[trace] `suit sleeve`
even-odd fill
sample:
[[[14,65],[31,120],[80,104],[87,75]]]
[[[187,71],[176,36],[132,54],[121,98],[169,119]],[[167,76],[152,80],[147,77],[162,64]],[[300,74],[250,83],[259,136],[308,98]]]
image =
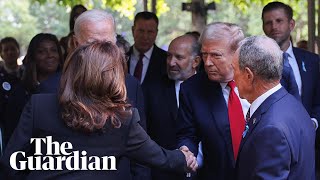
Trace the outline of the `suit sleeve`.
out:
[[[128,157],[133,159],[140,163],[150,166],[167,170],[182,172],[186,171],[186,162],[184,154],[179,150],[167,150],[161,147],[152,140],[138,123],[139,117],[137,110],[134,110],[129,131],[126,150],[126,154]]]
[[[287,137],[284,135],[283,131],[276,127],[272,126],[267,126],[255,134],[252,138],[253,138],[252,149],[250,152],[251,158],[253,158],[256,165],[254,170],[252,168],[252,179],[267,179],[278,180],[287,179],[290,171],[290,166],[291,158],[290,149]]]
[[[317,76],[316,81],[314,95],[315,100],[313,102],[312,107],[312,111],[311,116],[312,118],[316,118],[319,123],[320,119],[320,60],[319,57],[316,65],[317,68],[315,76],[316,78]]]
[[[184,145],[188,147],[190,151],[192,151],[197,157],[198,151],[199,137],[198,135],[195,121],[193,117],[191,104],[185,91],[182,83],[181,86],[179,97],[179,107],[177,119],[177,136],[178,148]]]
[[[30,138],[32,137],[33,121],[33,110],[32,106],[33,106],[31,101],[29,101],[24,108],[24,109],[21,115],[18,125],[10,139],[2,157],[0,161],[0,169],[2,173],[9,177],[7,178],[10,179],[19,179],[19,177],[24,177],[28,172],[27,170],[17,171],[13,169],[10,165],[10,157],[14,152],[21,151],[25,152],[25,157],[21,156],[23,155],[18,155],[16,159],[16,163],[18,166],[20,161],[26,160],[26,157],[31,155],[34,150],[31,144],[30,143]]]
[[[141,84],[137,84],[137,108],[139,112],[140,118],[140,124],[143,128],[143,129],[147,130],[146,119],[144,104],[144,99],[141,86],[139,85]]]

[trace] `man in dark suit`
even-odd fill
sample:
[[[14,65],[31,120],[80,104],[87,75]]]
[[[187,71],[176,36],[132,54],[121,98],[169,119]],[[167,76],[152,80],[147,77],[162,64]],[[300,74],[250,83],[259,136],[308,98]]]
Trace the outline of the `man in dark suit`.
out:
[[[284,3],[278,2],[271,2],[264,7],[262,12],[263,28],[264,31],[267,36],[275,40],[278,44],[283,52],[285,52],[289,55],[288,59],[289,63],[292,68],[295,79],[299,89],[299,93],[303,104],[309,114],[317,129],[320,116],[320,83],[319,56],[310,52],[297,48],[293,47],[292,43],[290,40],[290,32],[294,29],[295,23],[293,16],[292,8]],[[317,144],[316,142],[318,159],[320,158],[320,133],[318,129],[317,134]],[[318,170],[320,174],[320,159],[319,161]]]
[[[198,171],[198,177],[202,180],[233,180],[235,177],[235,165],[237,154],[241,139],[241,135],[245,125],[244,116],[247,112],[249,105],[247,101],[239,99],[237,95],[237,88],[234,87],[232,61],[234,53],[238,46],[238,42],[245,37],[240,27],[234,24],[217,22],[207,25],[200,38],[202,59],[204,63],[205,72],[200,72],[183,82],[180,89],[180,102],[177,120],[178,131],[177,135],[178,147],[187,146],[196,156],[198,153],[198,145],[200,141],[202,142],[203,160],[203,165]],[[233,127],[238,125],[243,128]],[[236,117],[232,112],[236,112]]]
[[[153,140],[163,147],[171,150],[176,149],[177,144],[176,139],[176,119],[179,103],[179,94],[180,84],[187,79],[195,74],[200,61],[200,45],[195,37],[191,35],[184,35],[176,38],[169,45],[167,61],[167,71],[168,75],[163,76],[160,81],[154,82],[145,88],[145,95],[147,98],[145,100],[148,133]],[[174,180],[183,179],[185,175],[166,172],[155,168],[151,170],[152,180]]]
[[[130,49],[128,53],[129,58],[128,65],[128,70],[130,74],[136,77],[141,84],[143,90],[147,86],[151,83],[160,80],[166,73],[166,59],[167,55],[166,52],[155,45],[155,41],[157,36],[159,20],[155,14],[150,12],[139,12],[135,17],[134,24],[132,28],[132,32],[134,40],[134,45]]]
[[[235,53],[240,55],[233,60],[234,74],[234,78],[238,86],[240,97],[247,99],[251,104],[246,120],[246,129],[243,134],[243,139],[240,147],[236,169],[238,180],[272,179],[272,180],[283,179],[300,180],[302,179],[315,180],[315,154],[314,150],[315,134],[313,124],[308,113],[300,102],[290,94],[281,86],[280,82],[283,64],[282,51],[274,40],[265,36],[254,36],[245,39],[242,43],[242,45]]]
[[[115,21],[112,15],[104,11],[94,10],[90,10],[83,13],[78,17],[75,23],[75,37],[74,35],[76,45],[82,45],[94,41],[110,41],[116,43]],[[146,124],[144,108],[144,102],[141,88],[139,82],[135,78],[128,74],[127,73],[125,81],[127,92],[128,99],[132,106],[138,108],[140,117],[140,125],[146,130]],[[51,77],[46,81],[39,85],[39,89],[40,93],[56,93],[59,87],[59,83],[61,75],[60,73]],[[138,165],[133,165],[131,172],[133,176],[133,179],[139,180],[142,179],[148,179],[150,176],[148,168],[143,168]]]

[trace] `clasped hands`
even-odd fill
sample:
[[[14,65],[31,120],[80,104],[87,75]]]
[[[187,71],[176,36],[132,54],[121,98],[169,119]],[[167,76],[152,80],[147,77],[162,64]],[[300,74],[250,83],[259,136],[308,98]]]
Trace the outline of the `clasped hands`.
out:
[[[178,149],[182,151],[182,152],[185,156],[187,164],[187,170],[190,172],[191,171],[195,172],[198,167],[197,159],[196,158],[193,153],[189,150],[187,146],[182,146]]]

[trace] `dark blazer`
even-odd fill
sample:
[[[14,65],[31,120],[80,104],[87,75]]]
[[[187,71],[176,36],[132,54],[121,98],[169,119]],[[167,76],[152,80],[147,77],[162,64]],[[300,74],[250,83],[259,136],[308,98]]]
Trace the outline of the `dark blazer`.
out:
[[[183,172],[186,166],[185,158],[182,152],[178,150],[170,151],[164,149],[160,147],[153,141],[150,138],[138,123],[139,117],[137,110],[133,109],[133,115],[122,123],[121,128],[112,128],[108,122],[105,127],[105,132],[100,132],[88,134],[83,133],[68,128],[60,117],[61,116],[56,94],[39,94],[32,96],[30,101],[26,106],[20,120],[19,124],[14,133],[10,141],[0,162],[1,165],[0,170],[5,172],[5,174],[15,177],[29,179],[103,179],[126,180],[130,178],[130,172],[128,172],[128,165],[122,163],[122,158],[126,156],[145,164],[165,169]],[[26,152],[26,156],[34,155],[34,145],[29,143],[31,137],[43,138],[47,136],[52,136],[53,141],[61,143],[67,141],[72,143],[73,147],[73,151],[80,151],[85,150],[88,156],[94,155],[99,157],[112,155],[116,157],[117,161],[117,171],[66,171],[64,161],[62,166],[64,170],[58,171],[14,171],[10,166],[9,160],[12,153],[18,151],[22,151]],[[47,152],[46,145],[41,145],[41,152]],[[20,160],[23,160],[23,157],[16,157]]]
[[[155,82],[145,87],[145,107],[146,112],[147,124],[148,133],[153,140],[161,146],[167,149],[171,150],[176,149],[177,144],[176,137],[176,118],[178,110],[176,99],[175,86],[175,81],[171,80],[165,75],[161,80],[162,81]],[[151,171],[152,180],[177,180],[182,179],[186,176],[184,174],[172,173],[154,168]]]
[[[309,115],[301,104],[283,88],[281,88],[266,99],[253,114],[249,121],[249,130],[242,141],[239,152],[237,163],[237,179],[241,180],[270,179],[274,180],[281,179],[300,180],[304,179],[315,180],[315,153],[314,149],[315,133],[313,125]]]
[[[166,69],[166,61],[167,55],[166,51],[163,50],[155,45],[154,46],[153,51],[151,56],[147,72],[146,73],[144,80],[141,85],[141,86],[144,92],[144,88],[150,84],[150,83],[160,81],[161,78],[167,74]],[[130,57],[128,63],[128,73],[130,70],[130,63],[131,57],[133,53],[133,47],[131,47],[129,52],[126,54]]]
[[[126,82],[127,95],[130,103],[139,110],[140,119],[140,123],[143,128],[146,129],[146,122],[145,118],[144,105],[143,94],[139,83],[134,77],[129,74],[126,75],[125,84]],[[61,72],[59,72],[50,77],[45,81],[44,81],[39,85],[38,90],[39,93],[57,93],[59,89],[61,74]]]
[[[178,147],[185,145],[196,155],[198,154],[198,147],[199,141],[202,141],[203,149],[203,167],[198,170],[199,179],[204,180],[234,180],[235,176],[235,162],[233,152],[227,106],[219,82],[214,82],[209,80],[205,72],[200,72],[186,80],[181,84],[180,93],[180,103],[177,120],[178,128],[177,139],[178,137]]]
[[[319,56],[313,53],[297,48],[293,48],[293,51],[298,64],[302,82],[302,94],[301,96],[302,102],[307,111],[310,115],[310,116],[316,118],[319,122],[320,120],[320,66],[320,61]]]

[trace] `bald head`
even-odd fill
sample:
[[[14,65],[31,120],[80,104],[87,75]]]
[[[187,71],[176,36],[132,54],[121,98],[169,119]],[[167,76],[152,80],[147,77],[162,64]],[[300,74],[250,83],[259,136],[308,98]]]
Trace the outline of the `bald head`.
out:
[[[195,74],[196,69],[200,62],[200,55],[199,57],[200,49],[200,45],[195,37],[191,35],[184,35],[176,38],[170,43],[168,51],[167,63],[167,67],[168,77],[173,80],[176,80],[183,81],[187,79],[191,76]]]
[[[116,31],[115,22],[113,16],[105,11],[101,10],[99,10],[93,9],[95,10],[90,10],[83,13],[76,19],[75,24],[74,31],[76,39],[76,40],[80,45],[89,43],[95,41],[110,41],[114,43],[116,43]]]

